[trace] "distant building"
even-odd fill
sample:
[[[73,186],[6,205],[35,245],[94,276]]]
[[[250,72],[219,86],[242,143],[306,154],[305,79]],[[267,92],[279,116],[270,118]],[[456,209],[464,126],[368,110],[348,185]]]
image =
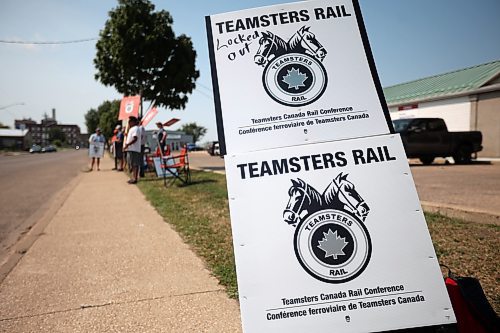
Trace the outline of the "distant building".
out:
[[[487,157],[500,157],[500,60],[425,78],[384,88],[384,93],[392,119],[411,118],[421,117],[426,118],[438,117],[444,119],[450,131],[468,131],[477,130],[483,133],[483,151],[477,155]]]
[[[25,130],[17,129],[0,129],[0,149],[26,150],[31,146],[32,142],[30,134],[28,130],[24,129]]]
[[[35,121],[30,118],[29,119],[15,120],[15,129],[22,129],[20,130],[28,129],[29,127],[37,124],[36,121]]]
[[[166,140],[166,145],[170,146],[171,151],[178,151],[183,147],[188,144],[193,143],[193,139],[192,135],[188,135],[181,131],[176,131],[166,130],[167,137]],[[147,142],[147,146],[155,150],[157,146],[157,140],[155,135],[157,131],[149,130],[146,132]]]
[[[81,144],[80,131],[79,126],[70,124],[58,124],[55,118],[55,109],[52,109],[52,117],[45,116],[39,124],[35,121],[31,119],[16,120],[14,125],[16,129],[24,129],[29,130],[33,143],[44,146],[50,144],[49,139],[49,133],[52,128],[59,128],[65,135],[65,143],[69,145],[74,146]]]
[[[166,140],[166,145],[170,145],[171,151],[176,151],[181,149],[188,144],[193,143],[193,139],[192,135],[185,134],[184,132],[180,131],[174,131],[166,130],[167,137]]]
[[[88,148],[89,144],[90,134],[84,133],[86,134],[80,134],[79,139],[78,137],[79,142],[76,144],[81,148]]]

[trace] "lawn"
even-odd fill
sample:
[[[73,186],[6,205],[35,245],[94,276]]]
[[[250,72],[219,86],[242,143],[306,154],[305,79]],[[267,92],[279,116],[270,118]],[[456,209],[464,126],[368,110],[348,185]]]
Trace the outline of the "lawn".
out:
[[[237,298],[237,287],[225,176],[214,173],[196,171],[192,173],[192,184],[185,186],[173,185],[165,189],[162,181],[150,177],[139,183],[139,187],[147,198],[167,222],[171,224],[184,240],[205,262],[207,266],[225,288],[229,296]],[[452,219],[435,214],[426,214],[427,222],[440,263],[448,265],[458,275],[478,277],[490,302],[497,312],[500,310],[498,258],[499,252],[500,227],[491,225],[478,224]]]

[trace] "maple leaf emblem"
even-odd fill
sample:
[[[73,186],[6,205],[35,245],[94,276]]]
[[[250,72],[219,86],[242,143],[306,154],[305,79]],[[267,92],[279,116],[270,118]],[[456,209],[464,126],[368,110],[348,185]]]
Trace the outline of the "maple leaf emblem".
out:
[[[288,85],[288,89],[294,88],[298,91],[299,87],[305,87],[304,83],[307,78],[308,78],[306,74],[300,73],[299,69],[292,68],[292,69],[288,71],[287,75],[283,77],[283,83],[284,81]]]
[[[335,259],[340,255],[345,255],[343,250],[348,243],[345,241],[345,237],[340,237],[337,235],[337,231],[333,232],[329,228],[328,233],[323,233],[324,237],[319,243],[318,247],[325,252],[325,258],[331,256]]]

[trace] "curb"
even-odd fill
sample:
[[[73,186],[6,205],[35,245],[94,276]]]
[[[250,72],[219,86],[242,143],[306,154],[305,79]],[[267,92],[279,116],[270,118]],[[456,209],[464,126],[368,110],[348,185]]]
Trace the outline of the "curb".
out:
[[[0,284],[18,264],[31,247],[43,233],[45,229],[50,223],[59,210],[64,204],[68,197],[82,179],[81,173],[79,174],[47,201],[46,204],[26,220],[23,225],[27,226],[28,230],[9,250],[6,255],[3,262],[0,262]]]
[[[445,216],[452,218],[456,218],[464,220],[467,222],[471,222],[485,224],[490,224],[500,226],[500,216],[494,213],[473,210],[469,208],[468,209],[463,207],[451,205],[439,204],[425,201],[421,201],[422,209],[427,212],[438,213]]]
[[[227,174],[225,172],[225,171],[218,170],[207,168],[199,168],[194,167],[190,168],[193,170],[197,170],[199,171],[215,173],[223,175]]]

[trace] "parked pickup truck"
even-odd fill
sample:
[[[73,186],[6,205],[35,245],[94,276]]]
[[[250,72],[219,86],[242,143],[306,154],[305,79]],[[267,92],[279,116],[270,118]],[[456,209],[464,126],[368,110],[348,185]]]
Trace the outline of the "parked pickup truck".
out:
[[[482,150],[482,133],[478,131],[460,132],[448,132],[447,126],[443,119],[439,118],[414,118],[410,119],[401,119],[393,121],[395,132],[400,133],[405,149],[408,158],[419,158],[422,163],[427,165],[432,163],[436,157],[447,157],[451,156],[457,164],[469,163],[472,159],[472,155]]]

